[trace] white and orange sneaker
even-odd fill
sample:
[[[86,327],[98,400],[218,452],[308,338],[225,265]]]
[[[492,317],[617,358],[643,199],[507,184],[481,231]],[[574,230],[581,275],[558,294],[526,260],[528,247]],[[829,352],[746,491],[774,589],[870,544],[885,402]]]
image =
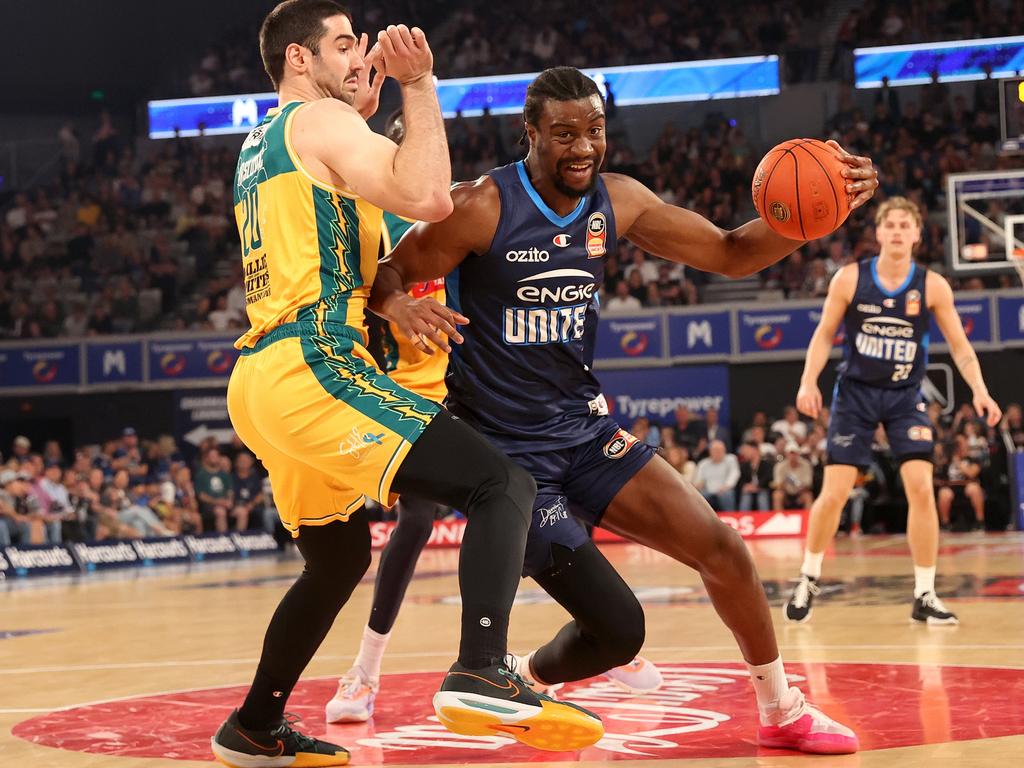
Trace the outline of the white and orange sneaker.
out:
[[[648,693],[656,690],[663,684],[663,677],[657,666],[642,657],[637,656],[634,660],[624,665],[612,669],[604,673],[604,677],[613,682],[618,686],[632,693]]]
[[[859,740],[852,730],[835,721],[807,702],[802,691],[792,686],[780,701],[779,709],[767,717],[769,722],[759,727],[757,741],[758,745],[764,747],[795,750],[811,754],[848,754],[858,752]]]
[[[379,690],[379,680],[368,679],[360,667],[354,667],[339,680],[338,690],[335,695],[326,705],[325,715],[327,723],[364,722],[372,718],[375,698]]]

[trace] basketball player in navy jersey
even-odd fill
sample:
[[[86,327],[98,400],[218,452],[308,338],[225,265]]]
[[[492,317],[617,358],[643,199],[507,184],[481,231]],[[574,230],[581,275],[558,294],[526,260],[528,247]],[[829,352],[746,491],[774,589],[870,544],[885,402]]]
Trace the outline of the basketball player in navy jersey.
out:
[[[854,485],[859,467],[870,464],[873,435],[881,422],[900,470],[909,506],[907,532],[916,576],[911,620],[931,624],[958,624],[957,616],[946,608],[934,592],[939,529],[933,484],[933,434],[920,388],[927,368],[930,319],[933,315],[948,345],[953,360],[973,392],[973,407],[994,427],[1002,414],[987,390],[977,358],[956,311],[951,288],[945,278],[914,262],[912,253],[921,236],[921,212],[911,200],[894,196],[881,204],[876,215],[876,235],[880,248],[880,256],[843,267],[831,281],[818,326],[810,344],[797,397],[797,409],[815,419],[822,410],[822,396],[817,384],[841,321],[845,327],[845,350],[834,392],[827,439],[828,449],[822,489],[812,508],[800,579],[784,610],[788,621],[803,622],[810,618],[825,549],[836,533],[843,508]]]
[[[695,213],[667,204],[632,177],[599,173],[606,151],[604,106],[597,84],[574,68],[560,67],[543,71],[528,88],[524,111],[528,158],[453,188],[454,213],[440,224],[417,224],[408,232],[379,271],[370,305],[425,348],[455,340],[447,377],[450,411],[473,425],[532,474],[539,484],[533,522],[538,534],[528,543],[524,570],[573,616],[554,639],[523,659],[519,671],[540,686],[588,678],[634,657],[644,640],[644,615],[635,596],[587,536],[580,518],[657,550],[699,571],[716,610],[734,634],[751,671],[761,719],[759,744],[822,753],[846,753],[859,748],[855,734],[806,703],[800,689],[788,687],[763,589],[746,546],[734,530],[720,521],[699,493],[665,461],[612,420],[591,367],[598,315],[597,287],[602,284],[604,259],[622,236],[659,257],[731,276],[750,275],[777,261],[801,245],[775,234],[759,219],[727,233]],[[868,159],[845,155],[847,192],[856,207],[871,197],[878,181]],[[448,307],[405,295],[404,285],[447,275]],[[456,330],[453,311],[470,319]]]

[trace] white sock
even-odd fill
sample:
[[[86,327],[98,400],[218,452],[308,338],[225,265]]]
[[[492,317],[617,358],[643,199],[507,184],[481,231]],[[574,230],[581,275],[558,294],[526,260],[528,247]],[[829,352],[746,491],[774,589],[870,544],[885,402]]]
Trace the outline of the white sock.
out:
[[[535,650],[522,657],[517,657],[517,665],[519,674],[529,681],[531,681],[541,688],[546,688],[550,685],[538,679],[532,669],[532,660],[537,650]]]
[[[353,665],[360,668],[371,681],[379,680],[382,661],[390,636],[390,632],[386,634],[377,633],[368,626],[365,626],[359,652]]]
[[[805,548],[805,553],[803,563],[801,567],[801,573],[816,579],[820,578],[822,562],[823,562],[824,552],[814,553]]]
[[[915,581],[914,594],[915,599],[921,597],[928,592],[934,592],[936,570],[936,566],[928,567],[922,567],[914,565],[914,572]]]
[[[780,701],[789,688],[781,656],[772,662],[762,665],[755,665],[747,664],[751,679],[756,695],[759,714],[763,724],[767,723],[769,715],[775,712],[780,707]]]

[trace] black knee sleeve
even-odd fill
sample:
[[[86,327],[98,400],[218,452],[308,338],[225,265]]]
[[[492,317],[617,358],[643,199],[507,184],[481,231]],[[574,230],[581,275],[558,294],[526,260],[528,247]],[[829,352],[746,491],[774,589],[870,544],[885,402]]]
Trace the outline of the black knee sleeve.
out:
[[[533,659],[533,671],[547,683],[569,682],[593,676],[629,662],[639,653],[645,638],[645,620],[642,607],[633,593],[591,541],[573,551],[557,546],[553,548],[554,566],[533,578],[573,616],[573,620],[563,627],[553,640],[538,650]]]

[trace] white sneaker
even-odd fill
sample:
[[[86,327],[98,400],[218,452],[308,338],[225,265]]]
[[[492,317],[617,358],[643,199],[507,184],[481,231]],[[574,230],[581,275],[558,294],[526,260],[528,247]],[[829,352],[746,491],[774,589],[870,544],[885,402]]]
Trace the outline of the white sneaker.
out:
[[[635,693],[647,693],[658,689],[663,684],[663,677],[657,666],[642,657],[637,656],[634,660],[625,665],[614,668],[604,673],[604,677],[610,680],[623,689]]]
[[[542,694],[557,700],[556,692],[564,687],[564,683],[558,683],[546,686],[539,683],[533,678],[530,664],[533,656],[536,651],[533,651],[525,656],[518,656],[514,654],[509,654],[515,662],[512,671],[519,675],[526,681],[531,690],[538,694]]]
[[[372,717],[375,698],[379,689],[379,681],[366,678],[361,668],[355,666],[339,680],[338,691],[325,707],[326,723],[364,722]]]

